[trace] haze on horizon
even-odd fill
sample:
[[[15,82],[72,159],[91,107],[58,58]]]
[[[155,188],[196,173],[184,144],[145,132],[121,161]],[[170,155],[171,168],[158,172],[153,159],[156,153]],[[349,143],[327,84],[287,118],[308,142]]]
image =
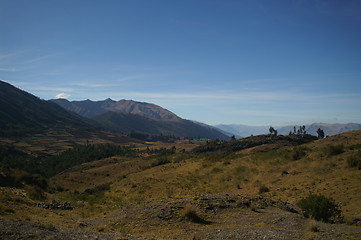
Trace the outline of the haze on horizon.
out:
[[[157,104],[184,118],[211,124],[283,125],[304,124],[315,122],[342,123],[361,121],[361,2],[356,0],[301,0],[285,1],[247,0],[243,1],[227,0],[172,1],[160,0],[87,1],[77,0],[52,1],[0,0],[0,79],[44,99],[60,97],[75,100],[129,99]]]

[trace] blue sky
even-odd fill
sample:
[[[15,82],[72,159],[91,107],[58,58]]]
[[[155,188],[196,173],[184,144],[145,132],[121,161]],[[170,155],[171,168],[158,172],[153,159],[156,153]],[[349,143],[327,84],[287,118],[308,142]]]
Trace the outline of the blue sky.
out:
[[[185,118],[212,124],[231,124],[266,125],[305,124],[316,122],[338,123],[361,122],[361,1],[343,0],[272,0],[116,0],[61,0],[0,0],[0,79],[44,99],[51,99],[60,94],[70,100],[102,100],[109,97],[115,100],[126,99],[155,103]]]

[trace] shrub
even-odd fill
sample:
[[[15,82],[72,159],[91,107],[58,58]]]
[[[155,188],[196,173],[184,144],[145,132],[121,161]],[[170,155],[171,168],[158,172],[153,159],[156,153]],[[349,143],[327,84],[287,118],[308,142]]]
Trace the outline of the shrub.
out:
[[[343,153],[344,151],[344,146],[342,145],[328,145],[326,148],[326,154],[329,156],[337,155]]]
[[[166,157],[168,156],[161,156],[159,157],[158,157],[156,161],[152,164],[152,167],[154,167],[170,163],[172,162]]]
[[[291,159],[295,161],[295,160],[299,160],[300,159],[306,155],[305,149],[300,147],[297,147],[296,149],[295,147],[291,154]]]
[[[110,183],[104,183],[106,184],[99,185],[93,188],[87,189],[85,190],[81,193],[79,193],[79,191],[74,190],[72,197],[74,200],[75,201],[83,201],[87,202],[91,205],[92,205],[103,200],[105,192],[109,190],[110,190]]]
[[[25,184],[26,185],[36,186],[42,189],[42,190],[46,190],[48,186],[48,180],[43,177],[37,174],[32,174],[21,170],[15,169],[6,166],[2,166],[0,163],[0,186],[9,187],[23,188]]]
[[[0,173],[0,186],[5,187],[21,187],[22,184],[18,181],[16,177],[7,175]]]
[[[264,185],[262,185],[261,187],[260,185],[259,191],[260,195],[262,193],[268,192],[271,190],[269,188]]]
[[[305,227],[306,233],[315,233],[320,232],[320,228],[318,222],[313,219],[309,219],[307,225]]]
[[[44,193],[40,188],[36,186],[32,186],[26,185],[25,188],[26,193],[30,199],[35,200],[42,200],[46,199],[46,197]]]
[[[215,167],[212,169],[212,173],[218,173],[222,172],[222,169]]]
[[[48,182],[46,178],[42,177],[41,175],[35,174],[23,173],[18,177],[20,182],[23,182],[29,185],[36,186],[43,190],[46,190],[48,186]]]
[[[304,212],[304,216],[313,218],[318,221],[322,221],[332,223],[343,220],[342,219],[341,214],[341,209],[340,211],[339,207],[332,198],[328,198],[322,195],[316,195],[312,194],[308,197],[300,200],[297,204]]]
[[[251,200],[250,206],[251,210],[255,212],[257,212],[258,204],[256,202],[252,201]]]
[[[358,154],[354,154],[350,155],[347,159],[347,163],[348,167],[353,168],[355,167],[359,169],[360,171],[361,169],[361,153],[359,150]]]
[[[183,217],[191,221],[192,222],[196,223],[207,224],[208,222],[200,217],[197,213],[196,209],[191,205],[186,205],[186,206],[183,211]]]

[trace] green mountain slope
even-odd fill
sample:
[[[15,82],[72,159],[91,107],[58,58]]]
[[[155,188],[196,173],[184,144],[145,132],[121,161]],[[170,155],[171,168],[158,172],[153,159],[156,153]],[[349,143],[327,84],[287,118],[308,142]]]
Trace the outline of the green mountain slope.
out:
[[[65,129],[74,129],[87,131],[97,129],[91,121],[71,112],[70,112],[50,101],[43,100],[31,94],[21,90],[5,82],[0,81],[0,116],[1,114],[0,123],[0,134],[4,136],[21,135],[26,133],[42,131],[50,128]]]
[[[153,104],[128,100],[124,100],[116,101],[109,99],[102,101],[92,101],[88,100],[82,101],[74,101],[70,102],[64,99],[56,99],[51,101],[53,101],[66,109],[79,114],[85,117],[89,117],[95,120],[103,127],[109,130],[121,132],[125,133],[129,133],[133,131],[151,135],[173,135],[177,137],[184,137],[220,139],[224,140],[230,138],[226,135],[215,128],[180,118],[175,114],[159,106]]]
[[[107,112],[94,118],[99,124],[105,128],[125,133],[129,133],[133,131],[151,135],[173,135],[177,137],[207,138],[216,139],[228,139],[228,137],[216,129],[212,128],[208,128],[200,125],[188,120],[180,119],[176,121],[166,120],[159,120],[148,118],[141,116],[133,114],[128,114],[112,112]]]

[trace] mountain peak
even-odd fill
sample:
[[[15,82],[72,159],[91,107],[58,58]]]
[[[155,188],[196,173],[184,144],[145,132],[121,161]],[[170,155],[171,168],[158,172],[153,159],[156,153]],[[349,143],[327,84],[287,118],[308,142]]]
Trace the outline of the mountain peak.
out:
[[[57,100],[52,100],[66,109],[74,112],[85,117],[91,118],[99,123],[105,128],[107,129],[125,133],[129,133],[133,131],[153,135],[173,135],[179,137],[200,137],[218,139],[228,139],[228,137],[213,127],[207,126],[187,120],[181,118],[170,111],[152,103],[140,102],[124,99],[116,101],[109,98],[102,101],[74,101],[67,104]]]
[[[177,115],[157,105],[149,103],[133,101],[134,100],[127,100],[123,99],[118,101],[115,101],[110,98],[108,98],[102,101],[93,101],[89,100],[81,101],[73,101],[69,104],[65,104],[57,99],[52,100],[68,110],[75,112],[80,115],[92,118],[98,116],[107,112],[113,112],[139,115],[140,116],[156,120],[163,120],[176,121],[180,119]]]
[[[117,102],[111,99],[112,98],[108,98],[103,101],[105,102],[112,102],[110,103]]]

